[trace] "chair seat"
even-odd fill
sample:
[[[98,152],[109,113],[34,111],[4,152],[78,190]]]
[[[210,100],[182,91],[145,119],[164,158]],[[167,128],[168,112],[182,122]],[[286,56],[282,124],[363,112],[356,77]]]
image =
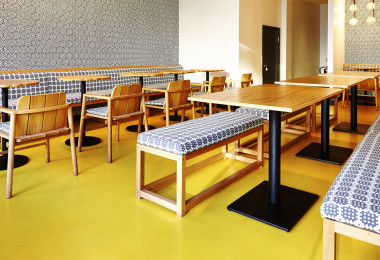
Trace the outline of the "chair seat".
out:
[[[7,122],[0,122],[0,131],[2,131],[9,134],[10,130],[10,123],[9,121]]]
[[[147,88],[158,89],[165,90],[167,88],[168,84],[169,83],[160,83],[162,84],[158,84],[145,86],[143,86]],[[147,91],[144,92],[147,93],[152,93],[156,91],[153,91],[147,90]]]
[[[231,112],[223,112],[204,117],[195,119],[169,126],[145,132],[139,134],[137,142],[139,144],[151,147],[176,154],[181,155],[187,154],[234,136],[262,125],[262,120],[260,117],[243,114],[239,114]]]
[[[371,132],[366,134],[358,145],[349,159],[337,177],[327,193],[321,205],[321,215],[322,217],[353,225],[365,229],[380,233],[380,166],[379,162],[380,154],[380,132]]]
[[[260,109],[250,108],[241,107],[237,109],[236,108],[235,112],[238,113],[246,114],[260,117],[266,120],[269,120],[269,110]],[[287,112],[281,112],[281,117],[286,115],[290,113]]]
[[[102,106],[100,107],[93,108],[87,109],[86,108],[86,113],[92,114],[105,117],[107,112],[107,106]]]
[[[160,99],[150,100],[145,102],[146,105],[163,106],[164,106],[165,98],[158,98]]]
[[[86,93],[99,95],[106,96],[111,96],[113,89],[105,89],[103,90],[89,91]]]

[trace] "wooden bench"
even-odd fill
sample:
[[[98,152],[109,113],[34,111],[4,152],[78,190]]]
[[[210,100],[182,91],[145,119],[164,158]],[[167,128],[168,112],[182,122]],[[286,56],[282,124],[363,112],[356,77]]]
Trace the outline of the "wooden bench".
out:
[[[379,125],[380,117],[378,117],[367,133],[360,142],[326,194],[321,206],[321,215],[323,218],[323,259],[335,259],[336,255],[336,234],[341,234],[347,236],[380,246],[380,165],[379,161],[380,155],[380,136]]]
[[[216,114],[145,132],[139,134],[137,144],[137,198],[144,198],[172,210],[176,212],[178,216],[183,216],[192,208],[203,201],[237,180],[263,165],[262,156],[262,140],[263,128],[262,119],[258,117],[230,112],[222,112]],[[190,198],[186,198],[186,176],[223,158],[230,158],[244,161],[249,163],[249,165],[226,178],[194,196]],[[145,185],[145,152],[176,161],[177,167],[177,172]],[[258,133],[258,154],[256,159],[246,157],[228,152],[228,144],[254,133]],[[175,182],[177,183],[177,188],[176,201],[167,198],[155,192]],[[189,160],[210,151],[222,147],[223,151],[209,158],[194,164],[188,165]]]

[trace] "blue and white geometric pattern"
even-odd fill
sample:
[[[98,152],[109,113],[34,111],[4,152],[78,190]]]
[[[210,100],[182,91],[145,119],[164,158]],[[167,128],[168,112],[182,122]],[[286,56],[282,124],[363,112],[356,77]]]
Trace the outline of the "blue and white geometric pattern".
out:
[[[380,132],[368,132],[362,139],[328,191],[321,206],[321,217],[330,219],[349,224],[379,233],[380,233],[380,141]]]
[[[158,98],[160,99],[150,100],[145,102],[146,105],[163,106],[164,106],[165,98]]]
[[[369,126],[368,132],[372,131],[376,131],[380,132],[380,114],[379,114],[374,121],[370,127]]]
[[[240,107],[235,110],[236,113],[241,113],[256,116],[263,118],[265,120],[269,120],[269,110],[259,109],[254,108],[250,108]],[[284,116],[290,113],[286,112],[281,112],[281,116]]]
[[[107,112],[108,107],[106,106],[103,106],[94,108],[86,109],[86,113],[92,114],[105,117]]]
[[[9,133],[10,131],[10,123],[9,121],[7,122],[0,122],[0,131],[2,131],[6,133]]]
[[[2,30],[0,41],[1,51],[0,70],[47,69],[82,67],[131,66],[162,64],[163,65],[178,64],[179,44],[179,0],[125,0],[121,1],[113,0],[80,1],[58,0],[41,1],[19,0],[17,1],[1,1],[1,10],[7,10],[17,18],[7,19],[3,15],[0,25],[8,30]]]
[[[258,117],[230,112],[223,112],[191,120],[161,128],[141,133],[138,136],[137,143],[143,145],[180,155],[187,154],[234,136],[262,125],[262,119]]]

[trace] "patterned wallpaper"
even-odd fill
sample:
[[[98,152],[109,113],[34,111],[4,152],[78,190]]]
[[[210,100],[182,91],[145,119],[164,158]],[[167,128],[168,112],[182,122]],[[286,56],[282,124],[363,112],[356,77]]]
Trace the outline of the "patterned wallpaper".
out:
[[[364,0],[357,0],[356,3],[358,9],[356,13],[356,17],[358,20],[358,24],[354,26],[349,24],[349,20],[353,17],[353,13],[347,9],[354,2],[351,0],[345,0],[345,63],[375,64],[380,64],[380,0],[376,0],[375,18],[377,19],[375,23],[371,25],[366,24],[366,19],[373,13],[366,8],[366,4],[370,1]]]
[[[0,20],[0,70],[88,67],[169,64],[178,64],[179,28],[179,0],[32,0],[0,0],[1,5]]]

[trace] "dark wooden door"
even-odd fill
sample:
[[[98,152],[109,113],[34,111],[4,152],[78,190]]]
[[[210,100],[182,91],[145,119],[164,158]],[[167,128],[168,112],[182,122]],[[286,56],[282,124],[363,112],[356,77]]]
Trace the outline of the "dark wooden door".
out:
[[[274,82],[279,80],[280,70],[280,28],[268,26],[263,25],[262,36],[262,70],[263,84],[273,84]]]

